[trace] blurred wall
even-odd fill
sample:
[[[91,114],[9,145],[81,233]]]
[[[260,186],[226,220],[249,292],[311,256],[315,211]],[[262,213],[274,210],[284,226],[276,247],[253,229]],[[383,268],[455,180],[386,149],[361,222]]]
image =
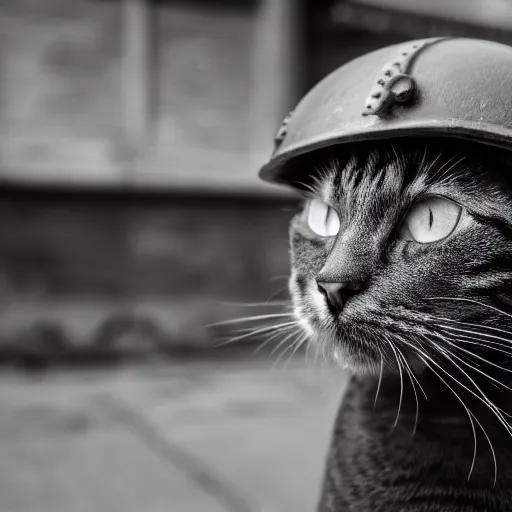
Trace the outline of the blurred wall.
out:
[[[224,302],[264,301],[285,283],[271,278],[288,274],[287,225],[291,213],[282,211],[293,199],[252,193],[250,188],[259,186],[250,152],[252,129],[253,32],[258,13],[254,2],[94,0],[7,0],[0,2],[0,178],[6,186],[1,189],[0,276],[3,304],[0,337],[20,344],[34,325],[62,329],[73,344],[88,344],[101,337],[106,324],[116,318],[146,318],[174,344],[211,345],[213,340],[204,325],[208,323],[248,313]]]
[[[143,187],[174,189],[262,188],[256,177],[256,165],[251,161],[253,82],[253,39],[259,12],[253,2],[206,1],[94,0],[5,0],[0,3],[0,72],[3,76],[0,91],[0,178],[32,183],[117,186],[127,184]]]
[[[175,344],[212,344],[204,325],[220,320],[248,314],[248,310],[234,305],[240,302],[265,301],[286,284],[288,270],[287,227],[295,203],[262,199],[165,195],[60,193],[4,190],[0,202],[0,210],[3,226],[0,237],[0,279],[3,306],[0,333],[23,331],[36,321],[51,320],[62,326],[75,343],[92,343],[108,319],[129,315],[149,320]]]
[[[124,167],[121,80],[121,2],[103,2],[79,0],[5,0],[0,3],[0,71],[2,75],[2,84],[0,88],[0,176],[35,182],[67,179],[72,183],[81,181],[107,183],[121,179]]]

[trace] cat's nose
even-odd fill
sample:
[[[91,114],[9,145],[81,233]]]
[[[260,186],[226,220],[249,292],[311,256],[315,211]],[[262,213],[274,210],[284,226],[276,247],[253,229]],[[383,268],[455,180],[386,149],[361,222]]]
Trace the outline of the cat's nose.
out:
[[[333,314],[339,314],[343,309],[348,299],[352,296],[362,291],[364,287],[363,282],[355,281],[326,282],[317,280],[317,284],[320,292],[325,295],[329,308]]]

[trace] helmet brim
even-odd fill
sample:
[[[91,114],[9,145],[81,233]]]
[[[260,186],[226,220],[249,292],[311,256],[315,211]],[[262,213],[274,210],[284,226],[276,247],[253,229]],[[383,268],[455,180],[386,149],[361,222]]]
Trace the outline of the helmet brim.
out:
[[[288,170],[300,163],[300,158],[305,156],[314,157],[314,153],[323,149],[332,148],[339,145],[341,150],[349,143],[379,141],[389,139],[418,137],[435,138],[460,139],[512,150],[512,130],[507,128],[480,122],[474,122],[466,120],[445,119],[443,120],[430,120],[422,122],[414,121],[401,121],[392,126],[376,126],[372,129],[348,131],[337,134],[328,139],[322,138],[291,148],[272,159],[259,170],[259,177],[264,181],[278,184],[291,185]]]

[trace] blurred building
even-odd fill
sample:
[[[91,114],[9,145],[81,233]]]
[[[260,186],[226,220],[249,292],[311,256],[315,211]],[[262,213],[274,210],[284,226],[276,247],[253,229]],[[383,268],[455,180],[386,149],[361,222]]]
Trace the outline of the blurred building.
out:
[[[4,340],[33,340],[27,333],[35,326],[36,332],[76,344],[104,344],[127,329],[136,329],[138,338],[164,338],[178,344],[212,344],[204,324],[241,313],[237,308],[222,306],[221,301],[264,301],[287,282],[280,279],[288,273],[287,224],[296,200],[292,194],[260,183],[255,174],[270,152],[273,135],[282,118],[308,88],[341,63],[376,48],[404,40],[439,35],[470,36],[512,43],[512,4],[506,0],[344,0],[332,1],[296,0],[3,0],[0,4],[0,168],[2,229],[0,233],[0,270],[3,307],[0,334]]]

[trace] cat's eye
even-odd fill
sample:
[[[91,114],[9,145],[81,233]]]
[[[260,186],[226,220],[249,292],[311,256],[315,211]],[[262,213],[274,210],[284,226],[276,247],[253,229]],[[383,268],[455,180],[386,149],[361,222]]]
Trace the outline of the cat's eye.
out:
[[[453,232],[459,221],[462,209],[459,205],[443,197],[437,196],[434,196],[424,199],[413,206],[409,211],[402,225],[401,232],[402,238],[413,240],[419,243],[430,243],[445,238]]]
[[[315,233],[320,236],[327,237],[335,236],[338,232],[340,228],[340,220],[338,215],[335,210],[327,205],[323,202],[317,199],[314,199],[309,202],[307,209],[307,220],[309,228]]]

